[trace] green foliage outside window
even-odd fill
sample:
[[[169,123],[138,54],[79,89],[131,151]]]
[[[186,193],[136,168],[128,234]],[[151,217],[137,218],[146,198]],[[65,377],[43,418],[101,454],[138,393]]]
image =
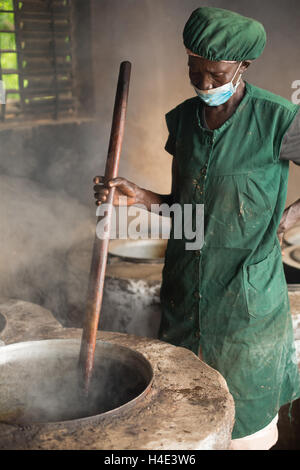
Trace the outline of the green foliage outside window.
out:
[[[6,70],[17,70],[18,66],[17,63],[17,54],[12,52],[7,53],[0,53],[0,57],[2,73]],[[1,32],[0,35],[0,49],[5,50],[16,51],[16,42],[14,33],[5,33]],[[0,13],[0,31],[14,31],[14,13]],[[4,82],[6,90],[13,89],[19,90],[19,83],[17,74],[3,74],[2,79]],[[0,0],[0,10],[13,10],[13,0]],[[9,94],[6,99],[19,99],[19,94]]]

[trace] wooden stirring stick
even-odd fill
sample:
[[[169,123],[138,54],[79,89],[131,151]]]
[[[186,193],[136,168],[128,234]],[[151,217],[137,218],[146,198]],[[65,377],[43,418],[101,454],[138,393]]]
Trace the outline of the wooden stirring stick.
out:
[[[110,190],[106,200],[107,213],[105,222],[106,228],[105,237],[100,239],[96,234],[95,238],[90,271],[88,291],[81,345],[79,360],[79,366],[82,376],[84,393],[88,395],[89,387],[93,371],[96,339],[103,294],[103,289],[106,269],[108,248],[111,228],[111,217],[112,213],[115,188],[113,186]],[[117,177],[125,124],[131,69],[131,63],[126,61],[121,63],[114,108],[110,139],[105,171],[105,182]],[[102,220],[104,216],[97,218],[97,224]]]

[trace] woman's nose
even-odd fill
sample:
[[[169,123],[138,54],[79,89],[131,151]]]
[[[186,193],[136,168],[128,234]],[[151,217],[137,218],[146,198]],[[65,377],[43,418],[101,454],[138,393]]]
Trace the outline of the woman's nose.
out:
[[[213,88],[213,85],[211,80],[210,77],[204,75],[202,76],[198,75],[193,76],[191,73],[190,77],[191,83],[196,87],[201,90],[208,90]]]
[[[202,79],[198,79],[196,85],[195,85],[198,89],[203,90],[209,90],[213,88],[213,85],[210,79],[209,81],[209,78],[200,78]]]

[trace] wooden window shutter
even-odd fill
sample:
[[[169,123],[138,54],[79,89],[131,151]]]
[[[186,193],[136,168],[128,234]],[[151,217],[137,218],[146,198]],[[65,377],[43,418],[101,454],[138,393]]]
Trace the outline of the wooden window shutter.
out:
[[[75,94],[73,48],[72,4],[71,0],[13,0],[14,25],[17,59],[17,70],[6,71],[2,68],[1,73],[16,73],[19,78],[19,85],[18,90],[7,90],[7,109],[5,113],[7,117],[35,119],[55,119],[75,115],[77,111],[77,102]],[[19,100],[14,113],[9,106],[9,94],[19,93]]]

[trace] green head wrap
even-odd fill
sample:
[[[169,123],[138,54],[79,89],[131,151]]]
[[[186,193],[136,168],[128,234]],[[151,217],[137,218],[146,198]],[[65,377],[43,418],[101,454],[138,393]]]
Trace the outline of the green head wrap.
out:
[[[227,10],[217,8],[201,7],[193,12],[185,26],[183,34],[184,43],[185,47],[193,53],[212,61],[234,61],[253,60],[259,57],[263,51],[266,43],[266,33],[262,24],[255,20]]]

